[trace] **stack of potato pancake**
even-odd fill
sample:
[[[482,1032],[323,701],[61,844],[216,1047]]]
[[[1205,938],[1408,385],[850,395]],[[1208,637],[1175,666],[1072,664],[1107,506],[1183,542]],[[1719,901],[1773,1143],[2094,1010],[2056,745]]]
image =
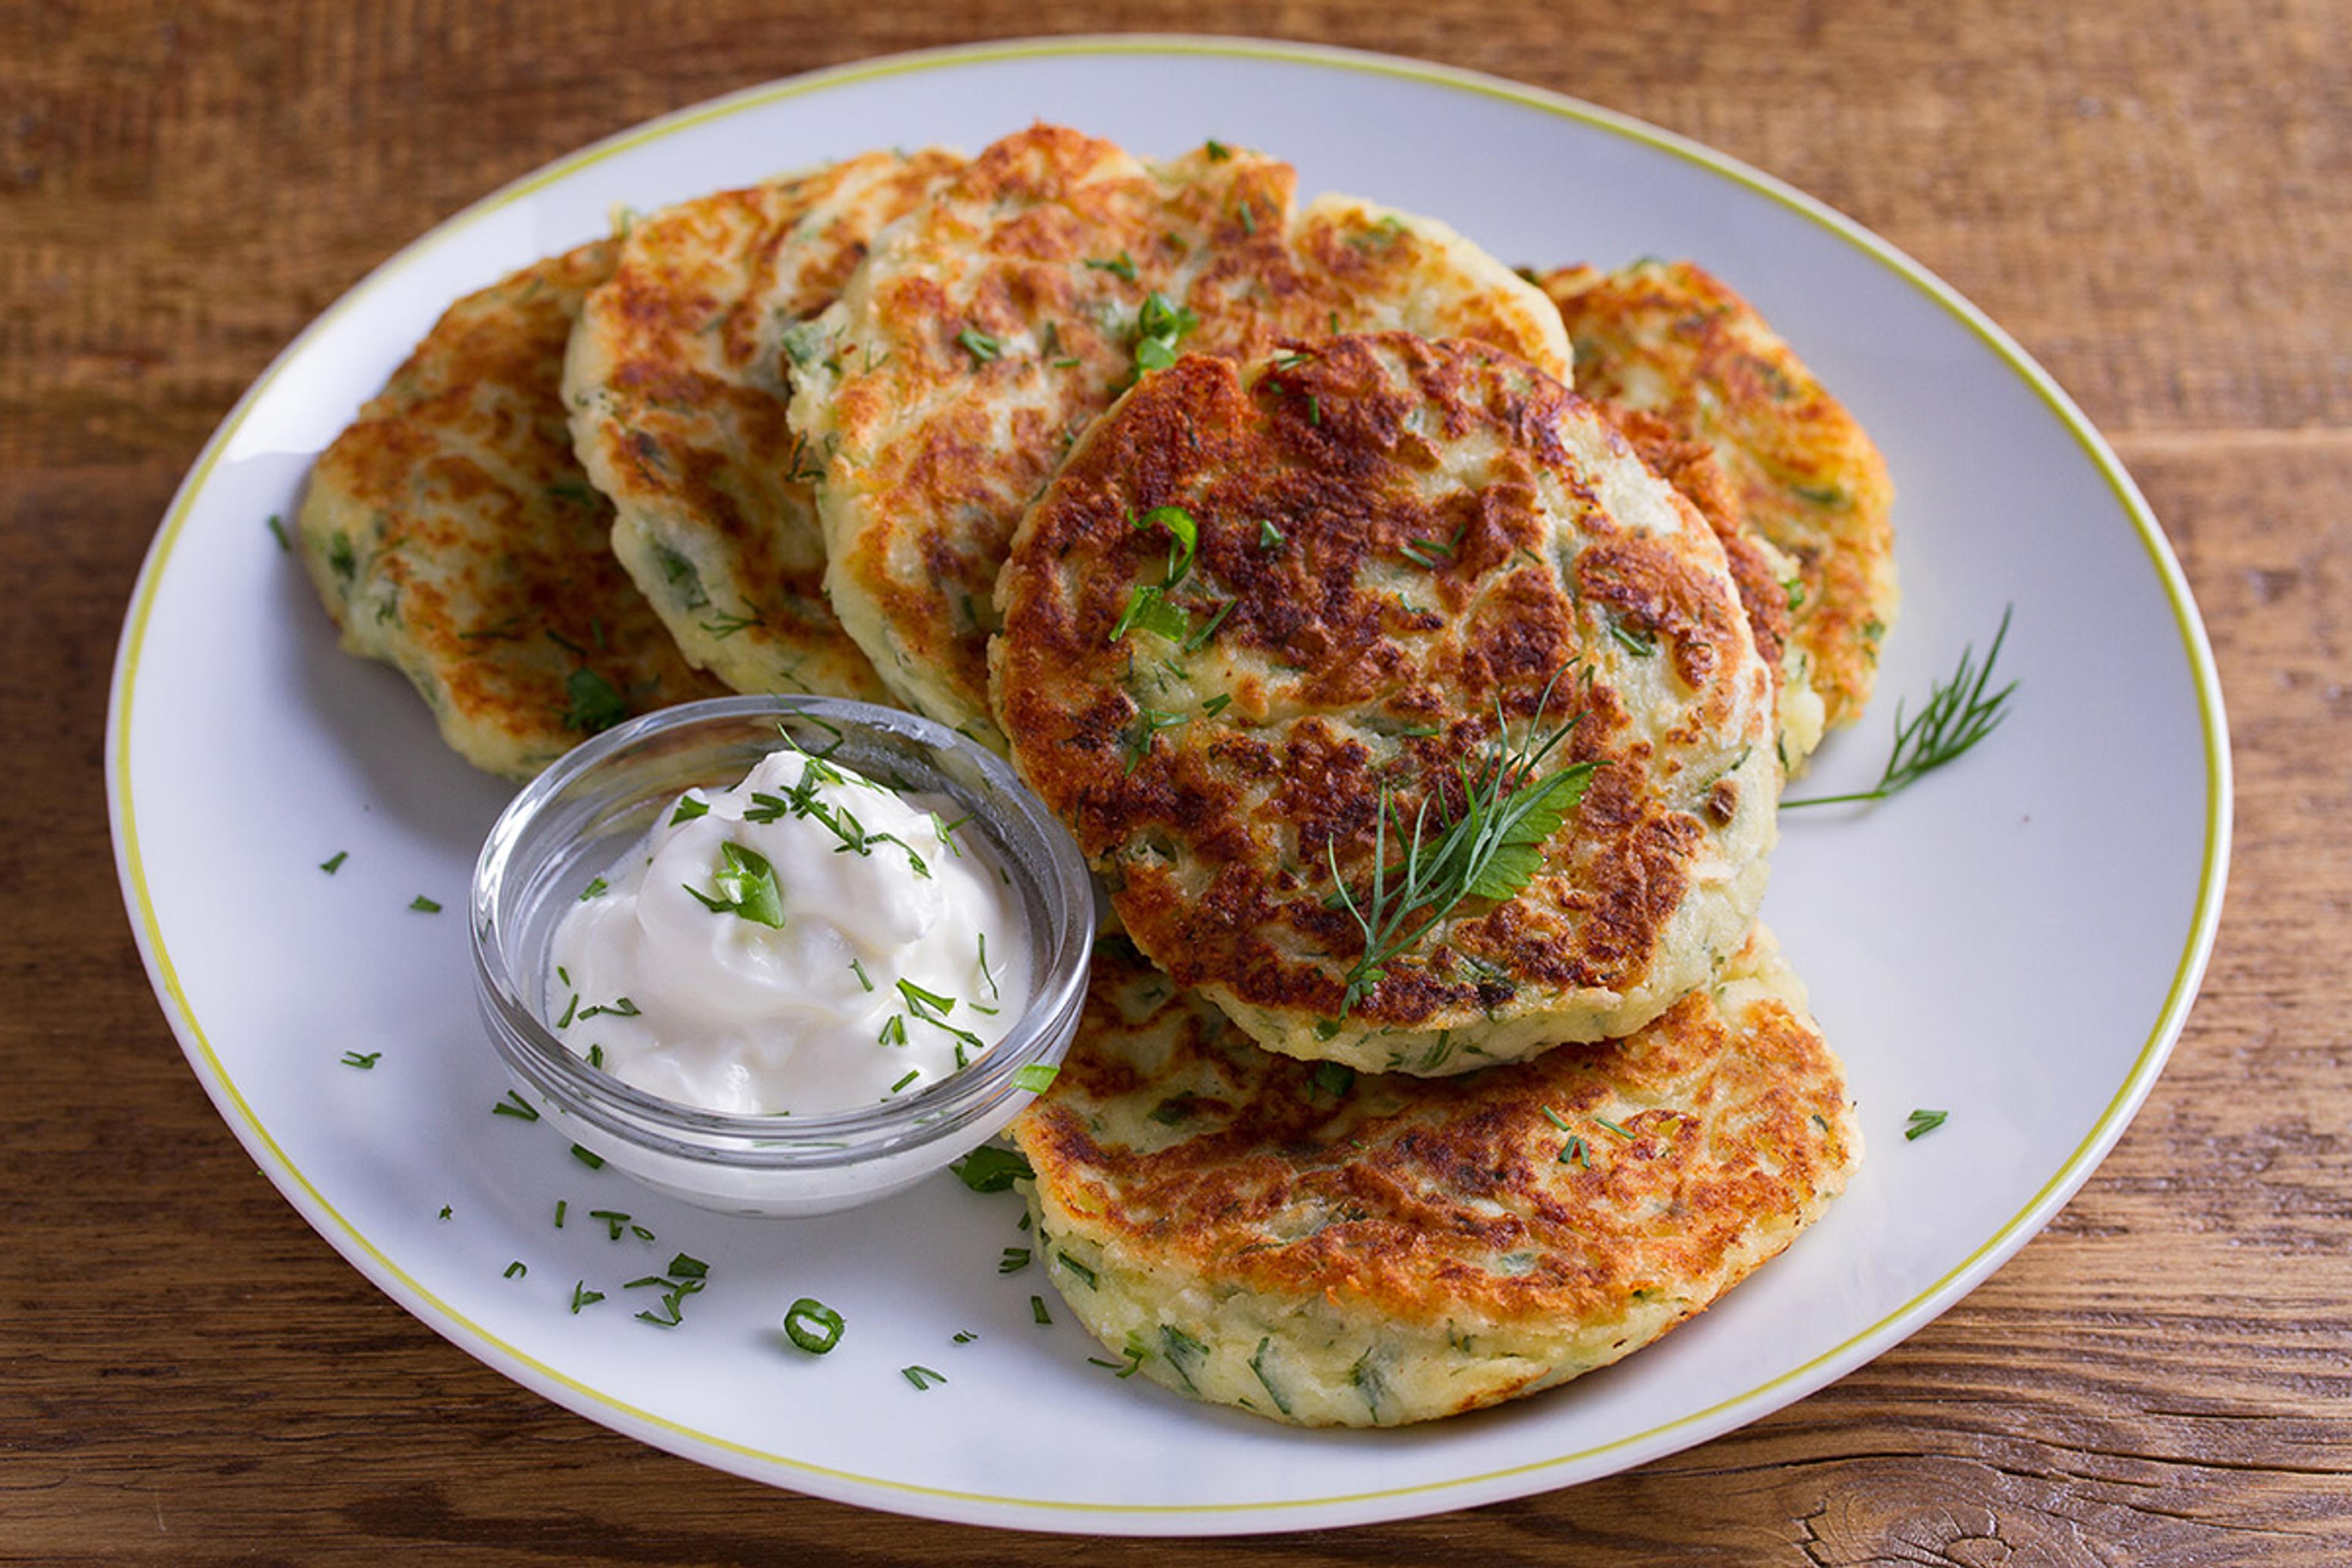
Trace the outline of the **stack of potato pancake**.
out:
[[[1690,263],[1517,274],[1440,222],[1339,195],[1299,205],[1288,164],[1217,142],[1164,162],[1042,124],[982,150],[873,153],[663,210],[460,301],[314,469],[296,536],[346,647],[400,667],[469,761],[517,778],[629,714],[732,688],[904,703],[1002,751],[1079,839],[1117,910],[1069,1062],[1013,1129],[1048,1272],[1081,1321],[1131,1367],[1174,1391],[1303,1425],[1392,1425],[1464,1411],[1555,1384],[1654,1341],[1786,1246],[1843,1189],[1862,1149],[1839,1066],[1758,914],[1784,778],[1865,702],[1895,598],[1886,474],[1868,437],[1751,308]]]

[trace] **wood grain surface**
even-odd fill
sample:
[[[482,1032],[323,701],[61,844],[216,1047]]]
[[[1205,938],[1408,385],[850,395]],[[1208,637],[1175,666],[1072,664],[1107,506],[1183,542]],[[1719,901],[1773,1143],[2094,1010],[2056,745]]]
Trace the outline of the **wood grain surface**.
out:
[[[2340,1564],[2352,1560],[2352,5],[2217,1],[1622,5],[1581,0],[1276,0],[1076,5],[1061,0],[344,5],[236,0],[176,5],[3,3],[0,8],[0,722],[11,756],[0,777],[0,1562],[53,1564],[375,1563],[1103,1563]],[[481,193],[589,139],[730,88],[870,54],[981,37],[1104,28],[1249,32],[1381,48],[1517,77],[1653,120],[1761,165],[1857,216],[1952,281],[2023,340],[2114,438],[2180,552],[2221,658],[2238,767],[2237,852],[2217,956],[2175,1059],[2117,1151],[2046,1234],[1938,1323],[1846,1380],[1739,1433],[1611,1480],[1399,1526],[1185,1544],[1027,1536],[900,1520],[756,1487],[646,1448],[553,1407],[471,1362],[362,1281],[254,1171],[186,1068],[142,978],[114,884],[100,779],[107,674],[132,575],[175,482],[239,391],[308,320],[389,253]]]

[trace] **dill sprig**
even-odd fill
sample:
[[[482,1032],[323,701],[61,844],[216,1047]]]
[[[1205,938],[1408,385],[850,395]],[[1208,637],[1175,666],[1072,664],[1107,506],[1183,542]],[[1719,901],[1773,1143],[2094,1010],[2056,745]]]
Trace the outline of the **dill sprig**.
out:
[[[2016,679],[1988,694],[1997,660],[2011,623],[2013,605],[2007,609],[1980,668],[1975,662],[1973,643],[1966,647],[1950,680],[1934,684],[1928,700],[1916,714],[1906,720],[1903,705],[1897,704],[1893,750],[1877,785],[1866,791],[1780,802],[1783,807],[1881,801],[1967,753],[1996,729],[2007,715],[2006,702],[2018,687]]]
[[[1481,769],[1456,763],[1465,806],[1454,816],[1438,793],[1423,798],[1408,833],[1389,786],[1382,787],[1376,826],[1371,886],[1360,900],[1339,871],[1335,846],[1326,843],[1327,857],[1337,889],[1332,900],[1348,910],[1363,933],[1363,953],[1346,975],[1342,1017],[1382,982],[1388,965],[1466,899],[1512,899],[1527,886],[1541,865],[1541,847],[1579,803],[1598,763],[1578,763],[1538,778],[1538,770],[1575,727],[1575,717],[1519,751],[1510,749],[1498,700],[1494,747]],[[1389,833],[1392,818],[1404,857],[1395,867],[1389,863]],[[1538,725],[1552,691],[1548,685],[1535,714]]]

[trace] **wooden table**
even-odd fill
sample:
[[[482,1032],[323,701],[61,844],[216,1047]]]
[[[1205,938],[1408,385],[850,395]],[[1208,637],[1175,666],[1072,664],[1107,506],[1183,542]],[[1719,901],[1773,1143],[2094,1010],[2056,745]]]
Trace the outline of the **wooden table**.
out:
[[[9,1153],[0,1294],[0,1562],[377,1563],[404,1547],[462,1563],[1696,1562],[1727,1563],[2344,1563],[2352,1553],[2352,5],[2156,0],[2117,5],[1969,0],[1913,9],[1707,0],[1666,14],[1583,0],[1069,5],[1068,0],[870,0],[866,4],[248,4],[0,7],[0,725],[15,760],[0,776],[0,1134]],[[2204,994],[2164,1079],[2116,1152],[2041,1240],[1931,1329],[1843,1382],[1740,1433],[1613,1479],[1515,1503],[1340,1536],[1279,1535],[1190,1549],[959,1530],[770,1491],[640,1447],[538,1400],[459,1353],[367,1286],[257,1176],[185,1068],[142,979],[113,882],[100,774],[108,668],[131,580],[172,489],[234,396],[301,325],[382,258],[487,189],[589,139],[726,89],[861,56],[966,38],[1107,27],[1274,33],[1419,55],[1571,91],[1714,143],[1829,200],[1924,260],[2018,334],[2111,436],[2168,527],[2208,617],[2230,700],[2241,797],[2229,909]]]

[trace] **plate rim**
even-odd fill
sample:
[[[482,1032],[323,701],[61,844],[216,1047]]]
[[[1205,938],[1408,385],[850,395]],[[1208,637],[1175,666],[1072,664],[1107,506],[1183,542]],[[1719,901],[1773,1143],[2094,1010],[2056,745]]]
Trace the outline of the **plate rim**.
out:
[[[2146,1099],[2184,1026],[2211,953],[2227,882],[2234,784],[2222,693],[2209,637],[2188,582],[2154,512],[2106,441],[2050,374],[1977,306],[1885,238],[1789,184],[1693,139],[1572,96],[1458,67],[1336,46],[1244,37],[1139,33],[1028,37],[941,47],[853,61],[736,89],[622,130],[517,177],[444,219],[379,263],[293,337],[238,399],[206,442],[167,508],[131,590],[110,681],[104,772],[119,884],[150,984],[194,1073],[234,1134],[315,1232],[384,1294],[462,1351],[575,1414],[668,1451],[770,1485],[793,1485],[844,1501],[957,1521],[1064,1531],[1245,1532],[1300,1527],[1308,1510],[1342,1510],[1333,1523],[1366,1523],[1480,1504],[1575,1483],[1529,1479],[1606,1457],[1622,1461],[1574,1479],[1591,1479],[1724,1434],[1798,1400],[1898,1344],[1958,1301],[2036,1236],[2105,1157]],[[2133,1065],[2088,1131],[2039,1190],[1961,1259],[1894,1310],[1796,1367],[1674,1420],[1582,1448],[1463,1477],[1328,1496],[1229,1503],[1129,1503],[1014,1497],[866,1476],[761,1449],[643,1409],[561,1372],[475,1322],[407,1273],[333,1206],[278,1145],[232,1080],[187,1000],[155,915],[141,853],[128,761],[140,655],[168,563],[215,468],[259,399],[331,324],[372,298],[394,274],[493,213],[629,149],[771,103],[898,75],[1014,60],[1158,55],[1258,60],[1445,87],[1569,120],[1655,148],[1764,195],[1872,257],[1969,329],[2038,396],[2102,475],[2138,535],[2172,613],[2197,698],[2205,763],[2205,837],[2191,921],[2164,1002]]]

